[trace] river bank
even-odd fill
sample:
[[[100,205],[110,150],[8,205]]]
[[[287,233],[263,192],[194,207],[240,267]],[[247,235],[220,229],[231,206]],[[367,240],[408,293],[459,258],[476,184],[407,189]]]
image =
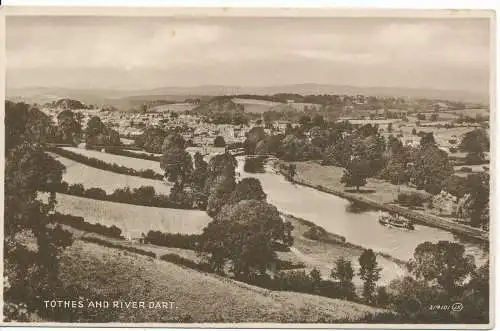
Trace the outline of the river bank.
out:
[[[360,203],[381,210],[398,213],[414,222],[442,229],[464,237],[470,238],[484,242],[489,242],[489,233],[483,230],[459,223],[453,221],[445,218],[400,206],[390,202],[394,201],[393,195],[398,191],[393,189],[394,192],[382,192],[378,195],[374,192],[364,193],[348,192],[344,190],[343,186],[340,182],[341,175],[332,172],[327,176],[318,176],[318,168],[325,166],[306,164],[313,169],[306,169],[303,163],[297,163],[297,173],[293,181],[293,183],[312,188],[322,192],[327,193],[341,197],[350,201]],[[281,170],[277,170],[282,174]]]

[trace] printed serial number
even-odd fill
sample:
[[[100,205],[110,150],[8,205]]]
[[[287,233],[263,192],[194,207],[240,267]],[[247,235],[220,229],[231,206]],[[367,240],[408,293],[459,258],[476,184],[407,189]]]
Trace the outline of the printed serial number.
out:
[[[429,310],[438,311],[453,311],[457,312],[462,310],[463,308],[463,304],[461,303],[455,303],[451,304],[446,304],[440,305],[442,304],[431,305],[429,306]]]

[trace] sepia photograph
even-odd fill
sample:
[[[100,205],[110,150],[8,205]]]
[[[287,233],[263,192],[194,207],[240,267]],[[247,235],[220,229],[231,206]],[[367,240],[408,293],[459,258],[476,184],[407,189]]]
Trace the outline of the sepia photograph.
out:
[[[89,8],[80,11],[68,8],[23,9],[2,7],[5,71],[3,179],[3,267],[2,312],[4,325],[113,325],[266,327],[311,328],[353,327],[372,328],[491,328],[493,321],[493,275],[490,271],[490,191],[492,177],[495,98],[495,12],[486,10],[452,11],[385,10],[176,8]]]

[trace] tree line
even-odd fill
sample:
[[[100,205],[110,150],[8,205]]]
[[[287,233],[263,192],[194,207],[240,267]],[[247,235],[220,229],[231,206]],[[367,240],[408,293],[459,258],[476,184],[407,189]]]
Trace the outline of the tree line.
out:
[[[472,174],[470,178],[462,178],[454,176],[453,161],[446,152],[439,148],[432,133],[425,133],[421,136],[419,145],[415,146],[405,145],[397,138],[391,135],[386,139],[380,134],[378,126],[369,124],[356,126],[346,122],[327,122],[320,116],[313,117],[303,116],[300,121],[300,125],[294,128],[290,124],[283,134],[267,134],[263,127],[254,127],[248,133],[244,144],[246,155],[272,154],[286,162],[317,160],[324,165],[332,165],[344,168],[341,182],[348,187],[359,188],[366,185],[368,178],[378,178],[386,180],[395,185],[409,185],[434,195],[444,190],[453,194],[459,192],[458,199],[467,193],[471,194],[475,211],[471,211],[471,222],[473,226],[483,226],[489,222],[487,215],[478,216],[478,210],[484,210],[489,203],[489,177],[486,173]],[[465,134],[459,146],[460,150],[467,153],[466,163],[475,164],[485,162],[485,155],[489,148],[489,136],[483,129],[476,129]],[[289,179],[293,179],[296,169],[290,169],[284,173],[290,173]],[[457,185],[467,191],[457,189]]]

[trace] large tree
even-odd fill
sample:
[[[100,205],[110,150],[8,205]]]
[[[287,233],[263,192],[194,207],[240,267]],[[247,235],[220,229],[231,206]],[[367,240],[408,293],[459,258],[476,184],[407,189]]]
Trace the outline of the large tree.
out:
[[[239,203],[240,201],[247,200],[256,200],[265,201],[267,196],[266,195],[259,180],[258,179],[249,177],[250,178],[245,178],[240,181],[236,184],[235,188],[230,197],[228,202],[231,204]]]
[[[374,299],[374,295],[376,286],[376,282],[380,279],[380,274],[381,268],[379,268],[376,260],[376,256],[372,249],[368,249],[363,252],[359,258],[360,269],[358,274],[363,281],[363,299],[368,303],[373,303]]]
[[[366,160],[357,158],[351,160],[351,161],[345,169],[343,175],[341,179],[341,183],[343,183],[348,187],[355,187],[358,192],[360,187],[366,185],[367,181],[366,180],[369,176],[370,171],[369,164]]]
[[[48,128],[40,127],[38,110],[32,109],[26,104],[17,104],[5,102],[5,119],[6,141],[5,148],[4,247],[4,285],[4,312],[6,320],[27,321],[29,313],[45,314],[40,297],[44,298],[53,297],[61,285],[58,279],[58,264],[61,251],[72,242],[71,234],[54,224],[53,212],[55,205],[55,197],[54,188],[60,185],[64,166],[45,153],[43,144]],[[38,199],[38,191],[47,191],[52,192],[44,199]]]
[[[87,122],[87,126],[85,130],[86,146],[88,148],[93,148],[96,146],[116,146],[121,145],[120,138],[118,132],[106,126],[101,120],[98,116],[94,116]]]
[[[160,166],[165,172],[165,177],[170,181],[178,185],[179,189],[182,191],[184,187],[190,180],[193,170],[193,166],[192,159],[189,153],[185,151],[186,144],[185,141],[181,135],[177,133],[173,133],[165,138],[162,148],[162,155],[160,159]]]
[[[459,146],[460,150],[467,153],[466,160],[467,164],[480,164],[485,162],[485,154],[489,149],[490,144],[489,139],[487,132],[483,129],[476,129],[465,134]]]
[[[208,216],[215,216],[228,201],[236,185],[235,174],[237,163],[236,159],[228,152],[214,156],[209,162],[208,167],[208,175],[205,186],[206,195],[208,196],[207,211]]]
[[[75,114],[70,110],[65,110],[58,114],[57,119],[57,127],[59,140],[61,143],[65,143],[77,145],[80,141],[82,133],[82,128],[80,123],[75,116]]]
[[[447,153],[432,145],[423,145],[414,152],[412,160],[413,165],[410,170],[411,182],[419,189],[423,189],[432,194],[437,194],[443,189],[445,180],[453,174],[453,168],[448,159]]]
[[[269,266],[276,258],[276,254],[273,248],[275,242],[283,241],[285,226],[277,209],[264,201],[254,200],[243,200],[236,204],[229,204],[223,207],[214,219],[204,230],[200,240],[200,250],[206,254],[209,261],[216,271],[223,272],[226,261],[230,263],[231,270],[237,278],[248,278],[253,275],[264,274]]]
[[[191,178],[191,190],[193,193],[195,201],[195,205],[202,210],[206,209],[207,201],[208,197],[205,188],[206,183],[208,176],[208,163],[204,160],[202,155],[198,151],[194,156],[194,169]]]
[[[470,255],[465,255],[465,249],[463,245],[457,243],[446,241],[440,241],[437,243],[425,242],[418,245],[411,260],[408,265],[410,271],[415,276],[417,280],[423,280],[431,284],[436,283],[451,296],[457,294],[457,290],[463,285],[463,281],[475,270],[474,258]]]

